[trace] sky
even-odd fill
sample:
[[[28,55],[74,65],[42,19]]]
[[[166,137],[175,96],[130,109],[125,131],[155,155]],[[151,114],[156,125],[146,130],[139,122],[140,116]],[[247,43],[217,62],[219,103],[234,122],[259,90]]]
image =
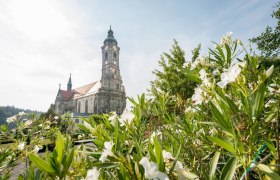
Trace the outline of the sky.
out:
[[[276,0],[210,0],[125,0],[120,1],[108,0],[12,0],[0,0],[0,106],[13,105],[20,108],[45,111],[49,108],[50,104],[54,103],[60,83],[62,89],[66,89],[70,72],[72,75],[73,89],[100,79],[101,75],[101,47],[107,35],[108,30],[111,24],[116,39],[120,48],[120,68],[127,96],[134,98],[146,91],[150,85],[150,81],[155,79],[152,70],[159,69],[158,62],[162,53],[167,52],[172,48],[173,40],[177,40],[186,53],[186,59],[191,59],[191,50],[199,44],[202,43],[202,54],[207,54],[207,49],[213,47],[213,42],[220,42],[221,37],[228,32],[233,32],[233,38],[241,39],[243,43],[248,45],[248,39],[260,35],[264,30],[266,26],[273,26],[277,23],[271,17],[272,12],[275,8]]]

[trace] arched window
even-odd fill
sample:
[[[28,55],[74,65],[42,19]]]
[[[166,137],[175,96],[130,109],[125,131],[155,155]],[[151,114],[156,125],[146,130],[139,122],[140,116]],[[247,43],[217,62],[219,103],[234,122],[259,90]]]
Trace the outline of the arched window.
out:
[[[108,52],[106,52],[105,55],[105,60],[108,60]]]
[[[114,52],[113,56],[116,60],[117,57],[116,53]]]
[[[78,106],[77,112],[80,113],[80,111],[81,103],[79,101]]]
[[[85,113],[88,113],[88,100],[86,100],[85,103]]]

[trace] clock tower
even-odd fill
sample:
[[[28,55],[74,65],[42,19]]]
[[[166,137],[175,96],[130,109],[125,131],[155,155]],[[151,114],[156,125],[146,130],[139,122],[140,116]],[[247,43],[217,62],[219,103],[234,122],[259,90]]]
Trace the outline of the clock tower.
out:
[[[102,67],[101,84],[100,93],[104,95],[101,101],[103,101],[104,106],[103,111],[106,112],[116,111],[117,113],[121,113],[125,107],[125,102],[126,100],[125,95],[125,91],[120,73],[119,62],[119,55],[120,49],[118,46],[117,40],[114,38],[114,34],[110,26],[107,37],[104,41],[104,43],[102,47],[101,46],[102,52]]]

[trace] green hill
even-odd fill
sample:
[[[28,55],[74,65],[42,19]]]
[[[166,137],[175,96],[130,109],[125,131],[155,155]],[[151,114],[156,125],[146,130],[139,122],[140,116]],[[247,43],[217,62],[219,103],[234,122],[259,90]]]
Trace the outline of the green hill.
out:
[[[17,108],[13,106],[0,106],[0,124],[2,124],[6,123],[6,120],[7,118],[17,114],[20,112],[31,113],[41,114],[43,112],[37,111],[26,109]]]

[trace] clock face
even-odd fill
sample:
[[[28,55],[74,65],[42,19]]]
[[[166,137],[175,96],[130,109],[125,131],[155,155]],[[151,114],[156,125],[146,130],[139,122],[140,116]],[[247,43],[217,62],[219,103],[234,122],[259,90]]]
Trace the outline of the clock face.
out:
[[[114,45],[113,48],[116,52],[117,48],[116,45],[115,47]]]

